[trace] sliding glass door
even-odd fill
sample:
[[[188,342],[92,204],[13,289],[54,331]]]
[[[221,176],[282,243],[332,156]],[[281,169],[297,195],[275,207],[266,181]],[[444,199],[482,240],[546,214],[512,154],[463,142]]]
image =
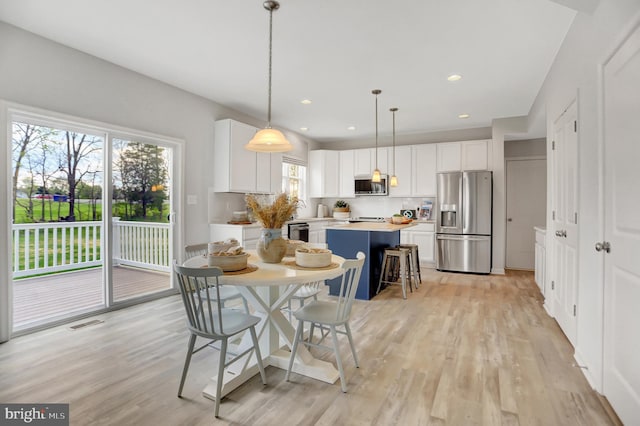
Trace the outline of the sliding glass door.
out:
[[[113,301],[117,302],[170,289],[171,288],[170,271],[172,255],[172,223],[171,180],[172,149],[154,144],[128,138],[113,138],[112,143],[112,190],[111,194],[112,228]]]
[[[173,257],[174,165],[175,143],[147,136],[133,135],[119,131],[27,114],[10,114],[9,124],[12,137],[12,189],[10,202],[12,210],[12,303],[14,332],[40,326],[107,309],[119,304],[132,303],[155,297],[172,289],[170,269]]]

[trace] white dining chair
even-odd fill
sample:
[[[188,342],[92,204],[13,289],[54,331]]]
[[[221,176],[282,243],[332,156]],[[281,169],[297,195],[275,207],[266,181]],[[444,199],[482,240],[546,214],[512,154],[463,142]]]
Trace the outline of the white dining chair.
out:
[[[220,342],[220,352],[215,400],[215,417],[218,417],[223,379],[224,369],[236,361],[253,351],[257,361],[263,384],[267,383],[255,329],[255,325],[259,323],[260,318],[237,310],[224,308],[220,294],[224,286],[219,283],[218,277],[223,274],[222,270],[216,267],[204,268],[191,268],[179,266],[174,263],[174,269],[187,316],[187,326],[191,334],[177,397],[181,397],[183,388],[190,363],[193,354],[207,347],[218,349],[212,342]],[[246,331],[250,332],[253,345],[240,353],[230,355],[227,351],[230,338]],[[194,350],[197,337],[207,338],[207,343]]]
[[[240,300],[243,304],[246,313],[250,313],[248,304],[246,300],[234,286],[225,286],[220,293],[220,295],[223,306],[226,306],[227,301]],[[187,245],[185,247],[185,260],[198,256],[206,256],[208,253],[208,243],[199,243],[201,244]],[[217,293],[213,293],[213,297],[217,297]]]
[[[339,350],[337,334],[345,334],[348,338],[356,367],[360,367],[359,364],[349,324],[350,314],[365,258],[365,253],[357,252],[357,259],[351,259],[345,260],[342,266],[343,272],[340,289],[336,301],[312,301],[293,313],[298,322],[297,327],[285,380],[289,381],[290,375],[295,359],[297,349],[299,344],[326,349],[334,351],[341,382],[342,391],[347,392],[346,380]],[[323,335],[317,344],[312,341],[313,333],[315,325],[322,330],[328,329],[332,337],[333,347],[325,346],[321,344],[326,335]],[[304,322],[310,322],[310,333],[308,341],[303,339]]]

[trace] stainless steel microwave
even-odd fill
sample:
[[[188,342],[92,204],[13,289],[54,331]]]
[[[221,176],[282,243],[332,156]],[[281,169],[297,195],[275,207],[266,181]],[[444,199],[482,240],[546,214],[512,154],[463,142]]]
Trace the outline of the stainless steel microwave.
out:
[[[388,175],[381,175],[381,182],[371,182],[371,175],[362,175],[360,176],[355,176],[355,184],[354,182],[355,194],[356,196],[369,195],[383,196],[388,195]]]

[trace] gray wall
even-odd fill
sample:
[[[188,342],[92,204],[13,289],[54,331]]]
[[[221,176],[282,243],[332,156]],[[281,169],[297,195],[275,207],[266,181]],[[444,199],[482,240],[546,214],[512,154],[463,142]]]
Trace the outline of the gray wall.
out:
[[[524,157],[546,157],[546,138],[540,138],[542,139],[519,140],[504,141],[504,155],[505,159],[509,158]]]

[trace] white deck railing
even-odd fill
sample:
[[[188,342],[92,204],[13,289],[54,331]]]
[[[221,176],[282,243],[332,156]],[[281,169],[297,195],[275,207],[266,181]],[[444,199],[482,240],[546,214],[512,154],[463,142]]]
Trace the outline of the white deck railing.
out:
[[[63,222],[13,225],[13,277],[16,278],[102,265],[101,242],[103,235],[103,227],[101,221],[88,221],[86,222]],[[169,250],[169,224],[144,222],[124,222],[114,219],[113,224],[114,237],[113,264],[136,266],[161,271],[170,271]]]

